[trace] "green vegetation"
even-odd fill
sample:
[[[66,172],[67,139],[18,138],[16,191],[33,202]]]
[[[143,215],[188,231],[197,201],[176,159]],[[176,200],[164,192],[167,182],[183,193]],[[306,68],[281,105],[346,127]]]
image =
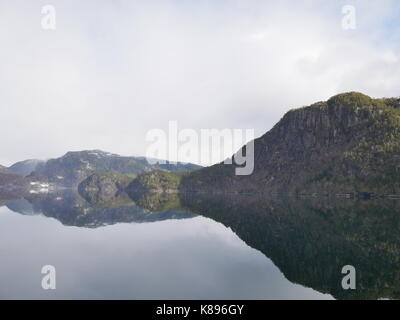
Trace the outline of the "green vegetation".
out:
[[[349,107],[354,109],[359,108],[367,108],[380,106],[384,106],[384,104],[379,102],[380,101],[375,100],[368,96],[361,93],[355,92],[349,92],[345,93],[339,94],[330,98],[327,102],[328,106],[340,106]]]
[[[144,208],[154,212],[173,211],[178,211],[182,209],[182,206],[178,194],[154,193],[146,193],[135,199],[134,199],[136,204],[142,208]]]
[[[400,109],[400,98],[384,98],[380,99],[375,99],[378,101],[379,101],[389,107],[397,109]]]
[[[103,183],[110,182],[115,184],[118,189],[123,189],[127,187],[132,181],[135,177],[135,175],[133,174],[124,174],[116,172],[102,172],[98,173],[95,173],[91,175],[88,179],[90,181],[94,181],[94,180],[99,183]]]
[[[95,207],[108,208],[114,208],[127,207],[135,205],[134,201],[125,193],[121,193],[121,194],[114,196],[110,198],[105,198],[97,197],[99,198],[90,199],[89,203],[93,206]]]
[[[182,177],[188,173],[182,172],[169,172],[161,170],[155,170],[153,171],[147,172],[140,175],[135,179],[131,183],[128,188],[132,192],[139,192],[150,191],[165,192],[178,191]]]

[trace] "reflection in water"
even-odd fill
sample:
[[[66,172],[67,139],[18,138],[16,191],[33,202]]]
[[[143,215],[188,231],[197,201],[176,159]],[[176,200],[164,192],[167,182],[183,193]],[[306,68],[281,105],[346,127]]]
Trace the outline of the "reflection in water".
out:
[[[399,244],[400,203],[393,200],[360,200],[317,198],[301,199],[237,195],[230,197],[195,195],[169,195],[147,194],[135,199],[122,195],[110,200],[90,204],[71,191],[57,195],[32,195],[23,199],[2,202],[8,209],[26,216],[39,214],[57,219],[64,225],[82,227],[71,229],[41,220],[15,220],[8,215],[0,215],[3,239],[0,252],[8,262],[9,271],[17,269],[18,257],[14,252],[21,252],[21,262],[28,259],[26,251],[37,254],[29,260],[38,269],[43,261],[54,260],[67,280],[77,288],[69,287],[64,281],[64,291],[60,289],[53,295],[35,290],[25,290],[26,297],[47,298],[196,298],[234,299],[299,298],[327,298],[326,293],[340,299],[360,299],[399,298],[400,265]],[[357,290],[343,290],[341,285],[343,265],[353,265],[357,272]],[[31,274],[25,270],[26,278],[20,274],[13,277],[24,279],[21,283],[29,283]],[[12,295],[0,290],[1,297],[19,297],[18,290]],[[1,272],[0,281],[7,281],[6,272]],[[128,222],[154,222],[142,224],[117,224]],[[18,238],[14,229],[25,231]],[[90,234],[86,228],[98,228]],[[41,236],[53,239],[49,244]],[[3,271],[8,267],[6,262],[2,267]],[[255,250],[247,247],[239,238]],[[77,277],[85,280],[77,283]],[[106,228],[96,227],[114,225]]]
[[[319,198],[303,199],[288,198],[282,199],[251,196],[238,196],[227,198],[197,197],[186,197],[182,202],[193,210],[228,226],[243,240],[250,246],[261,251],[275,263],[289,280],[331,295],[339,299],[357,299],[400,298],[400,205],[399,201],[385,199],[364,201],[360,200]],[[341,270],[344,265],[353,265],[357,272],[357,290],[343,290],[341,286],[342,275]]]
[[[40,214],[57,219],[63,224],[69,226],[87,227],[94,228],[119,223],[142,222],[149,222],[160,221],[168,219],[178,219],[191,218],[195,215],[180,211],[173,211],[168,209],[155,211],[140,207],[131,199],[126,195],[116,198],[111,201],[93,204],[88,203],[75,192],[71,190],[66,190],[59,194],[47,194],[41,195],[35,194],[28,196],[23,199],[11,200],[4,204],[11,210],[18,213],[31,215],[36,214]]]

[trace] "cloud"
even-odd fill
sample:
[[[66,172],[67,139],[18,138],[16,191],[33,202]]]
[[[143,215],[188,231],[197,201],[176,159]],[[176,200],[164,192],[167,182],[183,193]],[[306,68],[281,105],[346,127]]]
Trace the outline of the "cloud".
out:
[[[398,45],[399,25],[396,21],[399,4],[395,1],[352,1],[357,10],[357,30],[345,30],[341,29],[342,7],[346,2],[327,3],[323,1],[244,1],[116,1],[51,1],[57,12],[57,30],[45,31],[40,28],[41,6],[49,3],[6,0],[0,4],[1,73],[0,80],[1,113],[4,120],[0,129],[0,140],[2,151],[0,162],[7,165],[20,159],[57,157],[70,150],[96,148],[127,155],[145,155],[147,145],[144,135],[152,128],[168,129],[168,120],[177,120],[180,128],[254,128],[258,136],[270,129],[288,109],[321,100],[343,91],[358,90],[374,96],[397,96],[400,77],[399,49]]]

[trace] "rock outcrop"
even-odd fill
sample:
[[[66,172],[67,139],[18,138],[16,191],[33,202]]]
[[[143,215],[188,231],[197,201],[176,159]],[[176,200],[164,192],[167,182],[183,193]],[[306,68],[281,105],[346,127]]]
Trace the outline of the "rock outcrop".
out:
[[[118,194],[123,192],[124,190],[135,177],[131,175],[122,174],[114,172],[109,172],[107,173],[97,173],[93,174],[80,183],[78,187],[79,194],[83,196],[85,199],[91,203],[108,202],[106,201],[112,200],[118,196]]]

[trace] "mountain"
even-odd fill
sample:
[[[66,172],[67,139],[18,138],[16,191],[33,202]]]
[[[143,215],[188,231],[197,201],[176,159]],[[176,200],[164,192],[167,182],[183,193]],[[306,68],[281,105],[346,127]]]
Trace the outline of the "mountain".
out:
[[[195,170],[203,167],[201,166],[190,163],[186,163],[170,161],[161,160],[149,158],[147,159],[157,163],[151,164],[151,165],[153,169],[158,169],[167,171],[172,172],[185,172],[189,170]],[[145,163],[149,163],[148,162],[145,157],[139,157],[136,159],[138,159],[145,162]]]
[[[7,167],[0,165],[0,174],[9,173],[8,169],[7,168]]]
[[[32,159],[28,159],[30,160],[21,161],[14,164],[8,168],[10,172],[24,176],[26,176],[30,174],[38,168],[38,166],[45,163],[46,162],[42,160]]]
[[[179,188],[180,181],[182,176],[186,174],[185,172],[178,173],[174,172],[170,172],[159,170],[155,170],[153,171],[144,173],[140,175],[136,178],[126,187],[126,191],[131,195],[138,195],[155,192],[156,193],[175,193]]]
[[[7,187],[24,185],[28,183],[28,181],[26,180],[21,176],[14,173],[10,171],[7,167],[0,165],[0,188],[7,188]]]
[[[18,196],[27,192],[30,186],[30,181],[22,176],[12,173],[5,169],[5,167],[0,167],[0,199],[12,199]]]
[[[47,162],[38,166],[31,176],[37,180],[46,180],[52,183],[65,186],[76,186],[85,179],[94,173],[115,172],[124,174],[135,175],[157,169],[163,169],[173,171],[179,171],[190,170],[200,167],[195,165],[179,163],[175,164],[171,163],[151,165],[144,157],[128,157],[97,150],[88,150],[90,151],[69,152],[60,158],[48,160]]]
[[[222,163],[183,175],[180,185],[180,191],[213,193],[240,192],[254,192],[303,194],[344,194],[353,193],[400,194],[400,98],[373,99],[361,93],[351,92],[337,95],[324,102],[318,102],[309,106],[289,111],[270,131],[254,141],[254,172],[247,176],[235,175],[236,164],[228,165]],[[241,151],[245,154],[246,146]]]
[[[28,182],[28,180],[27,180],[23,177],[22,176],[7,172],[0,172],[0,186],[13,185],[11,184],[20,185],[27,184]]]
[[[91,175],[80,183],[78,187],[79,194],[86,199],[89,203],[102,203],[111,200],[115,199],[119,194],[122,191],[129,185],[134,178],[134,175],[123,174],[115,172],[109,172],[105,173],[95,173]]]

